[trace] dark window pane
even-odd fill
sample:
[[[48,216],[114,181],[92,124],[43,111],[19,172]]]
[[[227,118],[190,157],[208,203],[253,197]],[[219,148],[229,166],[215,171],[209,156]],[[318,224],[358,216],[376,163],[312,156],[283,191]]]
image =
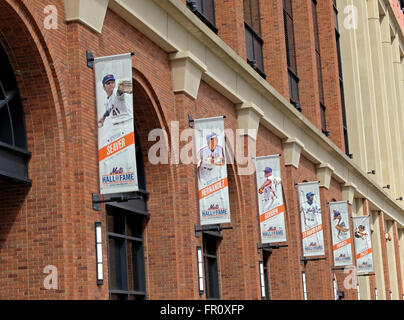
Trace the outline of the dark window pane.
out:
[[[327,131],[326,118],[326,109],[322,104],[320,108],[321,114],[321,119],[322,131],[325,132]]]
[[[9,101],[9,108],[11,115],[13,125],[15,145],[16,146],[23,149],[27,149],[27,145],[25,123],[25,119],[24,114],[20,100],[18,95],[16,95]]]
[[[252,32],[251,32],[246,28],[245,34],[246,38],[246,45],[247,59],[251,61],[254,60],[254,52],[253,41],[253,37]]]
[[[144,253],[142,242],[128,241],[127,246],[128,268],[129,291],[139,291],[144,292],[145,290],[144,279],[145,275],[144,264]]]
[[[7,104],[0,109],[0,141],[8,144],[13,145],[13,138],[12,129],[8,107]]]
[[[205,248],[204,246],[205,253],[211,255],[216,256],[217,248],[217,241],[215,237],[207,236],[205,236],[204,238],[204,242]]]
[[[202,13],[207,20],[214,25],[215,25],[215,12],[214,1],[212,0],[202,0]]]
[[[127,279],[126,258],[125,241],[124,239],[109,237],[109,253],[110,275],[110,286],[111,290],[128,290]]]
[[[255,56],[255,60],[257,63],[257,68],[262,71],[264,70],[263,60],[262,49],[262,45],[261,41],[257,38],[255,36],[253,43]]]
[[[245,0],[243,1],[244,11],[244,20],[251,28],[257,35],[261,35],[261,20],[260,13],[259,0]]]
[[[128,214],[126,217],[126,235],[141,238],[143,235],[143,219],[144,218],[139,215],[134,215]]]
[[[207,292],[208,298],[212,298],[219,299],[219,291],[218,278],[218,274],[217,259],[213,258],[208,258],[206,259],[207,269],[207,277],[206,275],[207,281]]]
[[[119,234],[125,234],[125,224],[124,215],[118,212],[119,210],[114,207],[109,207],[108,222],[108,231],[111,232]]]
[[[111,300],[127,300],[128,298],[127,294],[111,294]]]
[[[289,69],[288,74],[289,82],[290,94],[290,98],[294,103],[299,102],[298,82],[298,79]]]

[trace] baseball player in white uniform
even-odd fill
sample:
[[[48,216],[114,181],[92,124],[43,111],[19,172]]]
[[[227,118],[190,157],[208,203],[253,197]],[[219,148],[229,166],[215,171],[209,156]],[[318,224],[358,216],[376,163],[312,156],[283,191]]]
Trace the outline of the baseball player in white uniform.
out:
[[[104,123],[107,118],[111,119],[112,131],[123,131],[125,135],[128,132],[126,127],[129,122],[133,120],[133,109],[127,106],[125,94],[131,94],[132,92],[131,85],[130,81],[124,81],[120,82],[117,89],[115,91],[116,84],[115,80],[114,75],[110,74],[104,77],[102,83],[107,96],[104,104],[105,106],[105,112],[101,119],[98,122],[99,128],[103,127]]]
[[[198,178],[206,184],[209,184],[209,181],[219,176],[218,172],[216,169],[217,166],[221,166],[225,165],[225,160],[224,151],[222,147],[218,145],[218,138],[216,132],[210,132],[206,137],[207,145],[199,150],[197,157],[199,161],[198,170]]]
[[[319,206],[313,201],[315,195],[311,192],[308,192],[306,195],[307,201],[303,203],[300,210],[303,213],[304,221],[306,228],[310,228],[315,226],[319,224],[318,219],[318,215],[321,214],[321,210]]]
[[[104,129],[104,135],[102,138],[102,146],[109,144],[126,135],[134,130],[133,123],[133,111],[130,104],[128,106],[126,94],[132,94],[132,81],[120,81],[116,89],[116,80],[113,74],[108,74],[103,78],[102,83],[106,94],[105,107],[105,112],[98,122],[99,128],[102,128],[106,119],[109,119],[109,127]],[[119,170],[123,168],[124,171],[133,171],[134,169],[128,162],[129,157],[120,157],[121,161],[119,163],[113,156],[103,161],[104,171],[113,174],[119,169]],[[121,151],[122,152],[129,152],[128,148]]]
[[[342,217],[339,211],[335,210],[334,211],[334,217],[333,222],[334,220],[334,226],[338,231],[337,238],[340,240],[345,240],[347,237],[347,231],[349,230],[346,226],[345,222],[343,220],[342,222]]]
[[[265,181],[259,189],[259,194],[263,194],[264,210],[269,210],[274,203],[278,200],[278,192],[277,187],[281,184],[281,180],[273,176],[272,175],[272,168],[268,167],[266,167],[264,171],[264,174],[266,179]]]

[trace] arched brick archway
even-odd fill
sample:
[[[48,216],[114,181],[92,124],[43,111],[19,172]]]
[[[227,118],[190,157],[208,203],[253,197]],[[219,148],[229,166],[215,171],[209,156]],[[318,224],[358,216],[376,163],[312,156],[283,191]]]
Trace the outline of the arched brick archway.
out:
[[[64,143],[66,135],[66,120],[62,115],[63,101],[53,62],[42,33],[22,1],[8,0],[0,2],[0,44],[6,52],[13,69],[25,114],[25,123],[27,134],[27,146],[32,155],[29,164],[28,174],[32,182],[31,186],[16,184],[0,180],[0,191],[2,198],[0,204],[0,254],[2,258],[0,268],[0,299],[19,299],[56,298],[68,294],[65,281],[72,281],[64,276],[69,273],[64,265],[60,264],[60,256],[69,254],[71,245],[68,240],[64,238],[66,222],[64,214],[70,208],[68,197],[69,190],[63,188],[63,183],[69,171],[68,161],[63,156],[67,150]],[[56,266],[58,270],[58,290],[47,290],[44,286],[44,268],[50,265]],[[55,191],[49,194],[49,190]]]

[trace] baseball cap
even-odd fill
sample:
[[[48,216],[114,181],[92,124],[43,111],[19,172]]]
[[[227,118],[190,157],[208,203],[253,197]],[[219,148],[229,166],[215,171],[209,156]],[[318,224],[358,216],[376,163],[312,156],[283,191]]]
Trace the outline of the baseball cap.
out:
[[[334,211],[334,217],[338,216],[339,214],[340,216],[340,212],[335,210]]]
[[[307,200],[308,199],[313,195],[315,194],[311,192],[308,192],[306,195]]]
[[[115,81],[114,75],[110,74],[109,74],[105,76],[102,81],[102,84],[105,85],[105,83],[112,80]]]
[[[218,136],[217,135],[215,132],[213,132],[209,133],[207,136],[206,134],[206,139],[209,140]]]
[[[272,172],[272,168],[268,167],[266,167],[264,171],[266,173]]]

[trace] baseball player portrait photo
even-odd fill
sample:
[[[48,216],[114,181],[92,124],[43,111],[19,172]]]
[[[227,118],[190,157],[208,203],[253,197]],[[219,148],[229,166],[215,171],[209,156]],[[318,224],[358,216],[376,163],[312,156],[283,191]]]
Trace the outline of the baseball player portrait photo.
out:
[[[214,180],[218,178],[219,173],[216,169],[217,167],[225,165],[225,156],[223,147],[218,144],[218,136],[216,132],[212,131],[206,135],[206,141],[207,145],[201,148],[198,152],[197,157],[199,164],[197,168],[198,172],[198,177],[203,184],[208,185]]]
[[[356,238],[358,238],[362,240],[367,240],[367,236],[368,236],[367,232],[365,230],[365,226],[363,225],[359,225],[355,230],[354,234]]]
[[[315,194],[311,192],[307,192],[309,193],[306,193],[306,201],[301,205],[301,209],[300,209],[303,216],[303,220],[306,228],[310,228],[320,224],[321,219],[318,218],[320,217],[321,218],[321,209],[317,203],[318,202],[314,201]]]
[[[333,217],[334,227],[337,231],[337,239],[340,240],[344,240],[347,238],[347,234],[349,230],[346,225],[344,221],[342,220],[342,216],[340,212],[336,210],[333,210]]]
[[[279,192],[278,188],[281,184],[281,180],[279,178],[275,177],[272,175],[272,171],[273,171],[271,167],[265,167],[264,172],[265,179],[266,179],[259,189],[258,193],[264,196],[262,196],[263,206],[264,210],[268,210],[274,206],[276,206],[280,199],[279,198]]]
[[[119,125],[121,127],[127,122],[133,119],[133,113],[132,108],[127,105],[126,99],[125,95],[132,95],[132,82],[128,80],[124,80],[119,82],[117,89],[116,86],[116,80],[113,74],[108,74],[103,77],[102,84],[106,94],[105,108],[105,112],[102,117],[98,122],[98,127],[102,128],[106,119],[110,119],[113,126]]]

